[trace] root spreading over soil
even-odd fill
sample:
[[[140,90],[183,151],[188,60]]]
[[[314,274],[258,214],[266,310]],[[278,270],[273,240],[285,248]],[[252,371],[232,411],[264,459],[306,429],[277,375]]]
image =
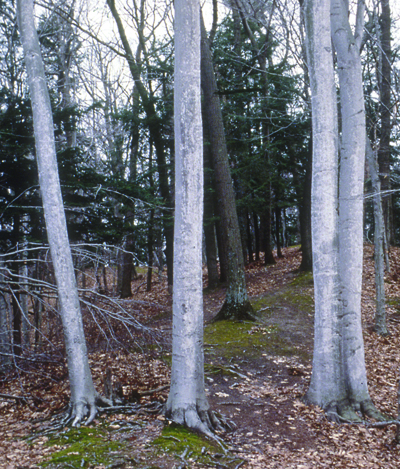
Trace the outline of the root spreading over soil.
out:
[[[211,408],[228,422],[233,422],[231,431],[218,433],[223,443],[205,439],[167,421],[162,412],[168,393],[170,361],[171,299],[164,281],[156,281],[150,293],[137,286],[132,300],[143,305],[136,319],[157,331],[157,337],[163,337],[162,347],[151,344],[146,350],[122,349],[106,350],[96,346],[97,336],[88,333],[90,360],[97,390],[102,393],[106,371],[111,369],[113,386],[120,400],[118,405],[100,410],[88,427],[72,428],[64,426],[61,418],[69,402],[67,375],[61,346],[27,355],[30,360],[17,362],[17,367],[0,374],[0,468],[8,469],[45,467],[50,468],[81,467],[103,469],[107,467],[134,468],[260,468],[394,468],[400,466],[400,447],[395,443],[396,424],[380,427],[364,423],[351,425],[333,423],[320,408],[307,406],[302,399],[309,383],[313,342],[313,291],[311,274],[297,273],[301,256],[296,248],[288,248],[276,264],[266,267],[262,262],[249,265],[246,272],[249,294],[259,322],[210,322],[222,305],[224,298],[223,288],[207,291],[204,296],[205,318],[205,364],[207,394]],[[393,417],[397,415],[397,378],[400,362],[400,310],[398,277],[400,273],[400,251],[392,250],[392,272],[386,283],[390,337],[380,337],[374,331],[374,277],[371,246],[366,246],[363,297],[364,335],[370,394],[373,402],[381,412]]]

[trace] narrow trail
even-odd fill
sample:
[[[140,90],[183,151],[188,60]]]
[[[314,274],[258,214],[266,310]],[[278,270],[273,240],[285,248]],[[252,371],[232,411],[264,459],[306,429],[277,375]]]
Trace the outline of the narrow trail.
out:
[[[111,367],[114,381],[119,383],[126,399],[130,399],[135,412],[106,414],[99,416],[94,425],[73,435],[65,427],[59,440],[49,445],[50,434],[45,433],[50,426],[51,420],[68,402],[67,376],[62,355],[52,354],[53,362],[22,363],[13,372],[0,375],[0,393],[30,397],[26,401],[0,398],[0,469],[39,468],[39,463],[62,451],[80,454],[79,444],[91,435],[94,454],[69,465],[52,465],[48,467],[87,467],[101,469],[106,467],[171,469],[181,467],[249,468],[394,468],[400,466],[400,448],[394,444],[395,427],[373,428],[363,425],[338,425],[328,422],[320,409],[306,406],[301,399],[307,389],[310,377],[313,340],[313,293],[311,275],[297,273],[300,260],[298,249],[289,247],[275,266],[264,267],[261,262],[251,264],[246,271],[249,293],[261,319],[256,324],[209,324],[223,302],[224,288],[204,293],[205,329],[205,365],[207,393],[211,408],[235,423],[236,429],[221,436],[230,449],[230,459],[223,455],[212,456],[207,465],[195,461],[190,452],[182,449],[179,454],[157,450],[152,442],[158,438],[175,439],[161,435],[166,421],[158,410],[167,397],[168,388],[146,395],[148,391],[169,385],[171,313],[171,298],[165,290],[163,282],[155,282],[152,292],[146,293],[138,283],[130,304],[139,311],[139,319],[158,332],[164,343],[162,352],[157,346],[126,352],[117,349],[106,352],[98,347],[99,337],[89,334],[91,366],[97,388],[102,390],[105,368]],[[397,280],[400,276],[400,250],[392,251],[392,274],[386,280],[390,337],[380,338],[372,331],[374,306],[372,247],[367,245],[365,251],[363,303],[365,347],[370,393],[379,409],[389,414],[396,415],[397,376],[400,363],[399,349],[400,325],[400,288]],[[107,464],[96,461],[105,450],[110,459]],[[26,440],[33,432],[39,432],[35,439]]]

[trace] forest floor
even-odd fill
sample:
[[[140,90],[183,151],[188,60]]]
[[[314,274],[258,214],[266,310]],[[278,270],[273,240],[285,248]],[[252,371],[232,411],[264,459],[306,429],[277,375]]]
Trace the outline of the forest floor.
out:
[[[313,344],[313,291],[311,274],[299,274],[300,253],[297,248],[287,248],[274,266],[265,266],[259,261],[246,267],[248,290],[259,317],[258,323],[209,323],[224,300],[224,288],[204,291],[205,331],[205,365],[207,394],[211,408],[234,423],[235,429],[220,435],[224,444],[218,445],[173,425],[162,415],[162,405],[167,398],[171,357],[170,343],[172,322],[171,298],[166,291],[165,281],[155,279],[152,291],[147,293],[140,279],[133,283],[133,299],[124,300],[126,307],[135,305],[139,321],[150,328],[158,339],[142,350],[131,346],[129,352],[102,342],[102,334],[87,330],[93,376],[98,390],[102,391],[106,368],[111,370],[115,387],[119,384],[127,405],[100,414],[93,424],[73,429],[63,424],[60,418],[68,402],[68,379],[61,346],[53,345],[49,352],[31,353],[11,371],[0,375],[0,469],[45,468],[151,468],[155,469],[190,468],[391,468],[400,467],[400,446],[395,444],[396,425],[376,428],[369,422],[351,425],[331,423],[319,408],[307,405],[301,400],[309,385]],[[397,389],[400,360],[400,250],[391,251],[391,272],[386,279],[389,337],[380,337],[373,332],[374,294],[373,248],[367,244],[365,251],[363,294],[363,324],[369,388],[372,399],[379,409],[394,418],[397,414]]]

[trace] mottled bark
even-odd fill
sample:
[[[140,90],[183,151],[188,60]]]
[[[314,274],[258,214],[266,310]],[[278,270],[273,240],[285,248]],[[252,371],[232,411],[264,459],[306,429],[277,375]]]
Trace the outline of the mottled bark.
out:
[[[23,46],[32,106],[36,151],[42,200],[49,244],[55,272],[64,333],[71,393],[72,416],[75,424],[80,422],[88,414],[88,422],[94,419],[96,412],[96,395],[90,371],[77,288],[68,237],[60,185],[58,175],[51,105],[46,80],[38,39],[34,23],[33,0],[19,0],[17,4],[18,22]]]
[[[361,320],[361,304],[363,253],[363,209],[366,133],[361,60],[359,51],[363,32],[363,2],[359,2],[358,21],[355,33],[351,31],[346,4],[343,0],[331,0],[331,16],[332,38],[337,58],[337,71],[339,79],[341,120],[340,168],[339,181],[339,242],[340,308],[343,371],[346,385],[347,398],[352,410],[368,413],[371,403],[368,391]]]
[[[175,152],[175,189],[176,199],[175,210],[173,316],[173,343],[171,381],[171,386],[165,413],[174,421],[211,436],[212,426],[209,417],[209,408],[205,393],[204,378],[202,271],[203,174],[202,136],[200,78],[200,5],[198,0],[175,0],[175,75],[174,90]]]
[[[335,83],[333,65],[330,22],[330,0],[306,0],[304,9],[307,37],[307,56],[310,74],[310,82],[312,93],[313,156],[312,169],[312,213],[311,211],[315,300],[314,349],[311,382],[306,397],[309,402],[319,405],[330,412],[337,412],[337,403],[345,399],[345,389],[340,359],[339,288],[338,215],[337,183],[338,179],[338,142]]]
[[[368,393],[361,322],[361,289],[363,242],[363,194],[365,147],[365,119],[359,47],[363,25],[362,20],[362,8],[358,9],[356,29],[354,35],[350,28],[346,3],[341,0],[335,0],[327,1],[307,0],[306,5],[306,15],[308,54],[312,93],[313,133],[313,165],[312,216],[315,299],[315,339],[312,377],[307,397],[310,401],[325,408],[330,416],[339,421],[343,420],[360,421],[359,412],[378,419],[382,417],[373,405]],[[337,55],[342,126],[340,150],[340,172],[338,180],[338,139],[335,84],[333,70],[331,38]],[[358,7],[364,7],[361,1]],[[339,200],[337,191],[339,182]]]

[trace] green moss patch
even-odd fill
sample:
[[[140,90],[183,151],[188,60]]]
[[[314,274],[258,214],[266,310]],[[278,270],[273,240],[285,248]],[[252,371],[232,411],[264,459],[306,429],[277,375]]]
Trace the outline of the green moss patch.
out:
[[[165,426],[160,436],[152,443],[160,453],[167,453],[173,456],[182,463],[182,467],[190,467],[191,462],[203,465],[206,467],[216,467],[216,462],[222,467],[232,468],[237,466],[241,460],[227,453],[216,443],[196,433],[192,432],[186,428],[176,424],[172,423]]]
[[[56,452],[52,453],[50,459],[42,464],[43,467],[52,468],[86,468],[101,465],[108,465],[115,460],[123,446],[122,444],[110,440],[108,433],[102,429],[97,427],[81,427],[77,428],[69,428],[63,431],[53,434],[46,444],[58,449]]]
[[[212,360],[213,355],[217,357],[222,357],[229,360],[233,357],[250,358],[257,358],[266,353],[276,355],[291,355],[296,353],[295,349],[285,342],[280,336],[279,331],[279,327],[275,325],[265,325],[261,323],[245,323],[230,321],[221,321],[207,325],[204,332],[204,341],[207,354]],[[234,374],[233,370],[226,370],[226,372]],[[220,372],[225,372],[222,368]],[[211,371],[216,372],[216,370]]]

